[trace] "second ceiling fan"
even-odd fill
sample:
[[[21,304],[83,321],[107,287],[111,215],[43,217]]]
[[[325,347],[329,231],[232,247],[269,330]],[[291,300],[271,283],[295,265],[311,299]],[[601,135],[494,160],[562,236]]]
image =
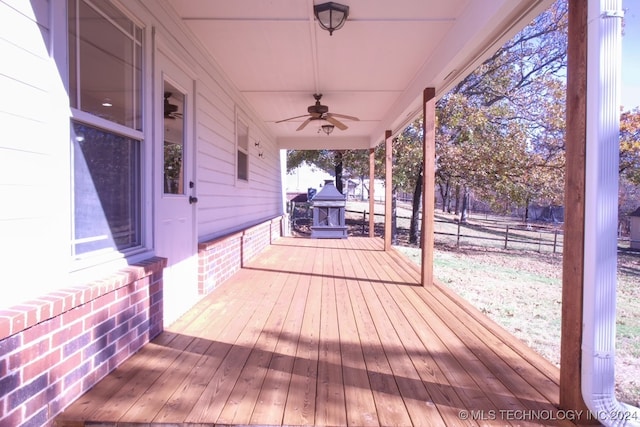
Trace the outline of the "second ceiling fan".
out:
[[[304,117],[308,117],[295,131],[299,131],[305,128],[312,120],[325,120],[341,130],[345,130],[349,127],[337,119],[338,118],[355,121],[360,121],[357,117],[342,114],[330,113],[328,107],[320,103],[323,94],[314,94],[313,96],[316,101],[314,105],[307,106],[308,114],[293,117],[278,121],[276,123],[284,122]]]

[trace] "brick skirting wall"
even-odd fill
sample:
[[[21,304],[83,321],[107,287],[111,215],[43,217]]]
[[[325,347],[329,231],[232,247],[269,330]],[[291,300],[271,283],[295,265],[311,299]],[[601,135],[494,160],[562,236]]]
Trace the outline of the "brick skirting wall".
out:
[[[198,289],[200,294],[206,295],[242,268],[245,262],[253,258],[283,234],[283,217],[278,217],[235,233],[198,244],[198,258],[199,268]]]
[[[0,426],[36,426],[51,425],[55,416],[163,330],[162,297],[162,273],[167,261],[161,258],[153,258],[129,267],[105,279],[84,285],[56,291],[36,300],[0,312]],[[208,293],[240,269],[244,263],[254,257],[283,234],[283,218],[278,217],[236,233],[199,244],[199,290],[202,295]]]
[[[0,426],[37,426],[50,425],[57,414],[162,331],[162,273],[167,261],[161,258],[153,258],[129,267],[106,279],[85,285],[56,291],[36,300],[0,312]]]

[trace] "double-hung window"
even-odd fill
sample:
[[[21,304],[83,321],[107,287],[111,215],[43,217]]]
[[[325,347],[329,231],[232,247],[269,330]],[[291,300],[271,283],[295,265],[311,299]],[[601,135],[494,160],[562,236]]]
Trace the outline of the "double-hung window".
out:
[[[68,0],[69,60],[69,94],[73,115],[71,129],[73,223],[71,241],[72,256],[78,258],[107,253],[131,253],[142,246],[142,130],[142,29],[124,14],[108,2],[99,0]]]
[[[249,127],[246,123],[243,118],[242,119],[238,113],[236,120],[237,154],[237,180],[248,181],[249,167]]]

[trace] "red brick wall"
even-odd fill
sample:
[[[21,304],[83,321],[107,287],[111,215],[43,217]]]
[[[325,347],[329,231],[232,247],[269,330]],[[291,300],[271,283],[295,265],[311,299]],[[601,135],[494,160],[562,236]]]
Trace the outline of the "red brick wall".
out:
[[[106,279],[73,288],[62,289],[8,310],[0,310],[0,426],[33,426],[50,425],[57,414],[162,331],[163,320],[162,305],[162,272],[167,260],[154,258],[123,270]],[[282,235],[282,218],[277,218],[239,232],[199,245],[199,284],[201,293],[208,293],[242,267],[243,263],[251,259]]]
[[[33,426],[50,425],[58,413],[155,336],[162,331],[162,273],[166,260],[154,258],[132,266],[104,280],[51,293],[41,298],[7,310],[0,310],[0,426],[29,425]]]
[[[279,218],[275,219],[270,222],[270,244],[281,236],[285,235],[284,228],[284,222],[288,220],[288,219],[284,217]]]
[[[277,239],[282,236],[282,216],[249,228],[243,231],[199,244],[198,250],[199,254],[199,293],[208,294],[241,268],[243,264],[255,256]]]

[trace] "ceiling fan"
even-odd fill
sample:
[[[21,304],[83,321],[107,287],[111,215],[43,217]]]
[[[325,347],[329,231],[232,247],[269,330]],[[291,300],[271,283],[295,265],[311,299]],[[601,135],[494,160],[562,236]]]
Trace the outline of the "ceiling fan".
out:
[[[174,119],[183,117],[182,113],[178,113],[179,106],[170,103],[169,99],[173,94],[170,92],[164,92],[164,119]]]
[[[305,128],[312,120],[325,120],[341,130],[345,130],[349,127],[337,119],[338,118],[356,121],[360,121],[357,117],[334,113],[330,113],[328,106],[322,105],[320,102],[322,94],[314,94],[313,96],[316,101],[315,104],[308,107],[308,114],[297,116],[275,122],[279,123],[304,117],[308,117],[295,131],[299,131]]]

